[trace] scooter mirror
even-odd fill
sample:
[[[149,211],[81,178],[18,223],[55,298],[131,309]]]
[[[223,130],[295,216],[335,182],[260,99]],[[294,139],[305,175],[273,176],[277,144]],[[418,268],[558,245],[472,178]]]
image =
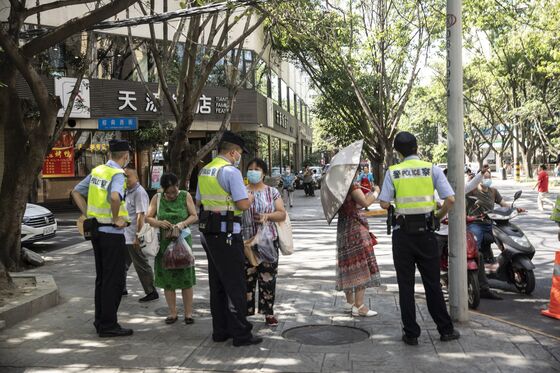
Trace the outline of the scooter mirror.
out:
[[[514,200],[515,200],[519,199],[522,194],[522,191],[520,190],[518,191],[514,194]]]

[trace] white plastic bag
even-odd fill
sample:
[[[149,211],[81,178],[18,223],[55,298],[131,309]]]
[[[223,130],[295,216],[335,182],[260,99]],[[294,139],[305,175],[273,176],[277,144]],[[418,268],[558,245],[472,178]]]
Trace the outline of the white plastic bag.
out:
[[[148,256],[154,257],[158,254],[159,250],[159,239],[158,235],[159,233],[159,229],[150,226],[149,224],[145,223],[137,234],[137,236],[140,242],[140,247],[143,253]],[[156,218],[159,211],[159,207],[161,199],[161,193],[158,193],[157,199],[157,203]]]

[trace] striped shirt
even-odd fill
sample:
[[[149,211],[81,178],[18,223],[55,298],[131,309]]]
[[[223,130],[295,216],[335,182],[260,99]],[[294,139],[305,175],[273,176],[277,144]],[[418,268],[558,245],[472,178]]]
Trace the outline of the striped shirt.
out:
[[[255,222],[254,219],[255,214],[266,214],[275,212],[275,201],[281,196],[278,190],[273,187],[268,186],[261,191],[254,191],[254,201],[249,209],[244,212],[242,218],[243,239],[247,240],[253,237],[257,233],[258,229],[261,224]],[[272,233],[274,241],[278,236],[275,224],[267,220],[266,224]]]

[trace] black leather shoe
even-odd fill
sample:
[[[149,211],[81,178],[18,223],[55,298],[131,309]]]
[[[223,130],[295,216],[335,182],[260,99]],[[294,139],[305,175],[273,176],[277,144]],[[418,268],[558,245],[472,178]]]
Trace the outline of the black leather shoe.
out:
[[[214,342],[218,342],[218,343],[227,341],[227,340],[231,338],[232,337],[228,335],[224,336],[214,336],[213,334],[212,338]]]
[[[99,337],[105,338],[118,337],[129,336],[133,334],[133,330],[132,329],[120,328],[120,327],[114,329],[102,331],[99,332]]]
[[[480,293],[480,297],[485,299],[498,300],[503,300],[503,298],[501,297],[496,293],[491,290],[487,289],[489,290],[481,290]]]
[[[157,291],[153,291],[153,292],[143,297],[138,300],[141,304],[142,303],[153,301],[159,299],[159,295]]]
[[[418,338],[416,337],[410,337],[403,334],[402,339],[402,340],[405,344],[413,346],[418,345]]]
[[[444,342],[460,339],[460,334],[457,330],[453,330],[451,333],[447,334],[443,334],[440,336],[440,340]]]
[[[252,336],[251,338],[243,340],[235,340],[233,341],[233,345],[237,347],[244,346],[246,346],[259,344],[264,340],[260,337]]]

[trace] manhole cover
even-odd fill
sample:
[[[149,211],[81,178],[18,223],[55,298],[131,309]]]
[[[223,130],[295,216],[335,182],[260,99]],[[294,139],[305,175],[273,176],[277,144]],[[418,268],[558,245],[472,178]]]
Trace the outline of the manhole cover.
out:
[[[353,327],[330,325],[307,325],[286,330],[282,335],[286,339],[296,341],[303,344],[310,345],[338,345],[355,343],[369,338],[369,333],[362,329]]]

